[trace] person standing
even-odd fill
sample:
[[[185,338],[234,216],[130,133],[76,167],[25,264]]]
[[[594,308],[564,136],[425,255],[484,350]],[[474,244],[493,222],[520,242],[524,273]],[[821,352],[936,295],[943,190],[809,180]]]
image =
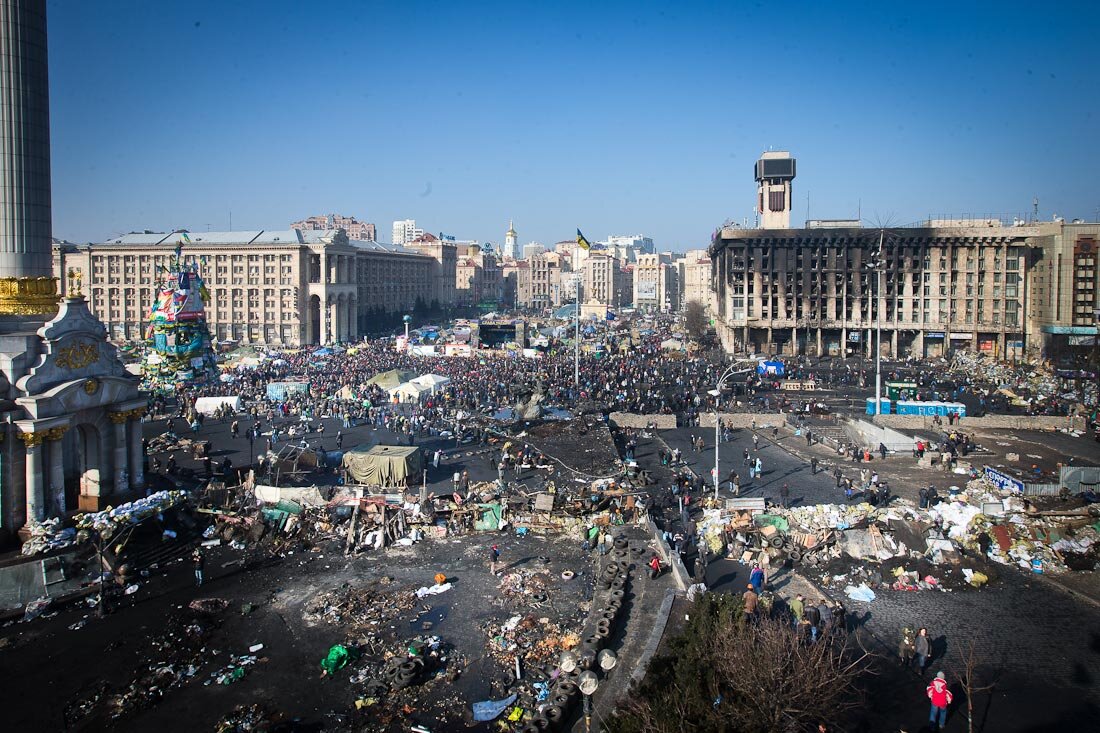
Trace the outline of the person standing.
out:
[[[432,463],[434,468],[438,469],[439,465],[441,456],[441,451],[438,449],[436,449],[433,454]]]
[[[493,544],[490,548],[489,552],[490,568],[491,574],[496,575],[497,573],[497,567],[500,556],[500,548],[498,544]]]
[[[759,594],[755,589],[753,584],[749,583],[742,597],[744,614],[747,620],[751,622],[756,620],[757,607],[759,600]]]
[[[789,509],[790,492],[789,483],[784,483],[780,489],[779,493],[781,506],[785,509]]]
[[[919,671],[923,672],[930,660],[931,654],[931,647],[927,629],[923,627],[919,629],[915,642],[915,649]]]
[[[843,487],[843,473],[839,465],[834,468],[833,475],[836,482],[836,488],[839,489]]]
[[[755,471],[755,478],[762,478],[762,461],[758,456],[755,461],[754,467]]]
[[[803,619],[804,613],[804,600],[802,594],[797,594],[795,598],[788,603],[792,616],[792,620],[795,626]]]
[[[460,483],[462,476],[460,472],[456,470],[453,474],[452,479],[453,489],[453,493],[458,493]]]
[[[750,571],[749,580],[750,585],[757,594],[759,594],[766,583],[766,575],[759,563],[754,563],[752,570]]]
[[[913,659],[917,654],[917,641],[912,629],[907,626],[901,630],[901,641],[898,642],[898,660],[903,667],[907,668],[913,664]]]
[[[820,617],[820,630],[821,634],[826,634],[833,628],[834,620],[832,608],[826,599],[820,599],[817,607]]]
[[[953,696],[950,690],[943,671],[939,671],[936,676],[926,688],[926,694],[931,704],[928,722],[934,726],[936,730],[942,729],[946,722],[947,710],[953,700]]]
[[[821,623],[821,616],[818,607],[811,603],[805,605],[804,614],[804,618],[810,623],[810,629],[811,641],[816,641],[819,634]]]
[[[196,586],[200,587],[203,585],[204,577],[205,558],[201,550],[196,548],[192,556],[194,571],[196,582]]]
[[[818,468],[818,459],[816,456],[812,456],[810,461],[811,465],[811,471],[812,475],[816,475]]]

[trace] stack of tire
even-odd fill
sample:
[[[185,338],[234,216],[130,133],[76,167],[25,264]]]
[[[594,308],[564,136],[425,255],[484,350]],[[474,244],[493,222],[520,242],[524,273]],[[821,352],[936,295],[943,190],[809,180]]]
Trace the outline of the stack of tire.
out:
[[[770,547],[785,553],[786,557],[793,563],[799,563],[804,561],[809,565],[814,566],[818,565],[820,561],[820,557],[812,553],[806,553],[803,547],[794,541],[790,535],[780,533],[768,538],[767,543]]]
[[[419,657],[412,657],[406,658],[394,657],[387,661],[379,677],[371,678],[366,684],[365,693],[369,696],[380,696],[389,691],[396,691],[401,690],[415,683],[425,668],[425,661]]]
[[[580,702],[581,696],[577,682],[581,670],[597,669],[597,657],[600,651],[606,647],[621,618],[621,609],[633,566],[630,560],[627,539],[620,537],[615,539],[609,561],[597,579],[598,593],[582,637],[581,645],[576,651],[578,658],[578,668],[567,672],[562,671],[551,685],[548,703],[537,716],[520,729],[520,733],[538,733],[561,728],[575,706]]]

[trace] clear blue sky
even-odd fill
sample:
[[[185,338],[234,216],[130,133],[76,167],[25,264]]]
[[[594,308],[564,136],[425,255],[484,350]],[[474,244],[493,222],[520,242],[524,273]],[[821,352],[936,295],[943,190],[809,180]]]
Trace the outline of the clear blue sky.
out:
[[[1100,65],[1096,36],[1100,11],[1086,3],[714,3],[204,2],[50,1],[54,235],[86,242],[141,228],[202,230],[234,228],[277,228],[305,215],[336,212],[373,220],[388,241],[392,219],[414,217],[425,230],[499,243],[512,217],[522,242],[570,239],[579,226],[590,240],[613,234],[645,233],[670,250],[704,246],[722,220],[753,216],[752,162],[767,148],[791,150],[799,162],[794,223],[805,219],[807,192],[813,218],[854,217],[861,200],[863,217],[907,224],[938,213],[1029,211],[1036,196],[1043,216],[1095,218],[1100,204]]]

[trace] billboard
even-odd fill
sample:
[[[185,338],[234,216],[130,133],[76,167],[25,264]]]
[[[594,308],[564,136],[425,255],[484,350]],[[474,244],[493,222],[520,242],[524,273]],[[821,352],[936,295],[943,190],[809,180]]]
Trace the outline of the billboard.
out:
[[[657,287],[658,283],[655,281],[639,281],[635,289],[635,296],[636,300],[657,300]]]

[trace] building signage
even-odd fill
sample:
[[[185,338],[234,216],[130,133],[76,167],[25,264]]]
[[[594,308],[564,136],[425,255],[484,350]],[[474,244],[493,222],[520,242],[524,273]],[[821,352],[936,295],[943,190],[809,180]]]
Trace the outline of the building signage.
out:
[[[657,296],[657,287],[658,283],[655,281],[639,281],[637,287],[635,295],[636,299],[645,300],[656,300]]]
[[[848,337],[849,342],[861,342],[861,333],[857,331],[852,331],[854,332],[849,332]]]
[[[984,468],[984,477],[1000,489],[1022,493],[1024,490],[1024,482],[1006,475],[988,466]]]
[[[930,338],[941,339],[945,337],[945,332],[928,332],[925,334],[925,338]]]
[[[952,333],[950,338],[953,340],[970,340],[974,337],[972,333]]]

